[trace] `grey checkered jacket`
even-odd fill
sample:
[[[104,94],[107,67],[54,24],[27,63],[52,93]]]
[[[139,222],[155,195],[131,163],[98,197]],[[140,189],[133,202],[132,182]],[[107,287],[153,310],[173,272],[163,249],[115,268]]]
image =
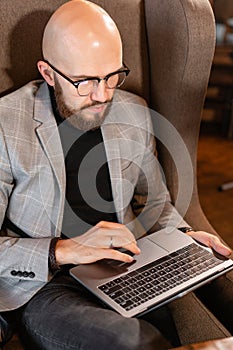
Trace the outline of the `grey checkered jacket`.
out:
[[[57,125],[52,111],[49,93],[47,85],[41,81],[35,81],[0,99],[0,224],[2,224],[5,216],[32,238],[21,238],[9,230],[2,230],[0,237],[0,311],[12,310],[19,307],[28,301],[52,277],[48,267],[48,252],[51,238],[60,235],[62,224],[66,181],[65,176],[64,157]],[[170,203],[170,198],[162,179],[159,166],[155,155],[155,145],[150,116],[143,100],[132,94],[121,91],[116,91],[106,119],[101,128],[109,167],[113,197],[119,222],[127,224],[137,238],[146,232],[163,227],[169,223],[176,226],[185,224]]]

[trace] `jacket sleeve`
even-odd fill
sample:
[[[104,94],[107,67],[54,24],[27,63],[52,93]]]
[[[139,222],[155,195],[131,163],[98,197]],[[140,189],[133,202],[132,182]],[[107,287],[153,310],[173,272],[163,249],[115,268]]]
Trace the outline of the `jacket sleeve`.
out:
[[[48,254],[50,242],[52,237],[38,238],[27,238],[9,237],[14,234],[1,230],[0,235],[0,277],[6,277],[10,278],[40,281],[47,282],[50,277],[48,265]],[[3,221],[10,204],[10,199],[12,191],[17,181],[13,178],[10,160],[4,134],[0,127],[0,209],[0,225],[2,228]]]

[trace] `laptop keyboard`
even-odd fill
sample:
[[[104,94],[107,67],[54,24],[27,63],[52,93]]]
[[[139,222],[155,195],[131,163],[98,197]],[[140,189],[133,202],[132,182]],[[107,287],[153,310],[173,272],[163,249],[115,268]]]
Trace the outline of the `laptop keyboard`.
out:
[[[118,304],[126,310],[130,310],[174,287],[179,285],[188,280],[221,263],[221,261],[208,251],[205,250],[194,243],[181,249],[133,271],[98,287],[102,292],[106,294]]]

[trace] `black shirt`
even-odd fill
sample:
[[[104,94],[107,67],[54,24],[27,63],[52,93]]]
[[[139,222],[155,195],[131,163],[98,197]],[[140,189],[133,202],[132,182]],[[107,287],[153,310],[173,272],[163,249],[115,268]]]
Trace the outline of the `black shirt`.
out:
[[[49,87],[53,110],[58,126],[65,159],[66,179],[66,201],[64,211],[62,233],[66,236],[73,237],[83,233],[101,220],[108,221],[117,222],[117,218],[113,201],[110,177],[102,134],[100,128],[84,132],[72,126],[68,120],[64,120],[57,110],[53,89]]]

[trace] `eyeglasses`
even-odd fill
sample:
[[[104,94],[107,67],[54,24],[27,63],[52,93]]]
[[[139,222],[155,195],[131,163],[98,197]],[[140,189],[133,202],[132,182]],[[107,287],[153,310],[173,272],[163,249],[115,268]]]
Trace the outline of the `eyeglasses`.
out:
[[[124,65],[124,67],[107,75],[103,78],[97,77],[89,77],[74,81],[65,75],[59,70],[51,64],[46,60],[44,60],[53,70],[69,82],[76,88],[79,95],[83,97],[87,96],[93,92],[98,86],[101,81],[105,81],[106,87],[109,89],[114,89],[120,87],[124,82],[130,71],[127,66]]]

